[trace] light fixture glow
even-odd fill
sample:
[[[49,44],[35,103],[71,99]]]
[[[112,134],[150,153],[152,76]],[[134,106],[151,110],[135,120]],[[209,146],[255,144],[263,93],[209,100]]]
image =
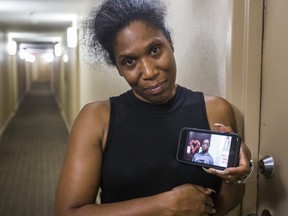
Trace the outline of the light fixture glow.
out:
[[[13,40],[9,40],[8,45],[8,51],[9,55],[16,55],[17,51],[17,43]]]
[[[77,47],[77,28],[75,27],[69,27],[67,30],[67,42],[68,47],[73,48]]]
[[[55,56],[59,57],[60,56],[62,55],[62,48],[61,44],[57,43],[58,44],[55,44],[54,50]]]
[[[34,63],[36,61],[36,57],[32,54],[28,52],[26,52],[25,61],[27,62]]]
[[[54,54],[52,53],[47,53],[43,54],[43,57],[47,63],[50,63],[54,61]]]
[[[67,54],[66,54],[64,55],[63,56],[63,60],[66,64],[69,60],[69,58]]]
[[[20,59],[23,59],[21,60],[25,59],[26,55],[26,53],[27,53],[25,49],[20,49],[19,51],[19,55]]]

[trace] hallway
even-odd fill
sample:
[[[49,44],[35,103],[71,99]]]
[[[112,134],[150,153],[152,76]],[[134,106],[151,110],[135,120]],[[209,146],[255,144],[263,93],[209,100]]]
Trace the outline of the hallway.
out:
[[[68,132],[48,83],[33,83],[30,90],[21,103],[16,114],[11,120],[0,139],[0,215],[7,216],[53,216],[54,196],[58,177],[64,157],[65,147],[68,136]]]

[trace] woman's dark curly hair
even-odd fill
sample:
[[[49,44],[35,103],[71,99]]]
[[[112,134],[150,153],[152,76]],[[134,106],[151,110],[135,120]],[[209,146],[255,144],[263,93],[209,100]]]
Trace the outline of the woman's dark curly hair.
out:
[[[170,32],[165,25],[166,7],[160,0],[105,0],[102,4],[96,8],[94,8],[88,13],[88,17],[83,21],[83,36],[82,40],[88,49],[88,52],[94,56],[102,56],[107,64],[111,66],[116,65],[114,51],[115,40],[119,32],[133,21],[137,20],[142,21],[162,31],[164,35],[170,43],[173,50],[173,44],[171,38]]]

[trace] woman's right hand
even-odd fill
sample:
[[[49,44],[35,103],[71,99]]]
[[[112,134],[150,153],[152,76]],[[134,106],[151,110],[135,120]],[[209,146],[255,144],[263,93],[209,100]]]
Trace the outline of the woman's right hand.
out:
[[[214,207],[214,203],[212,198],[211,197],[211,193],[215,192],[211,189],[208,189],[197,185],[187,184],[176,187],[170,191],[172,196],[171,201],[173,202],[168,202],[166,203],[170,205],[167,207],[175,213],[172,215],[187,216],[207,216],[216,212]]]

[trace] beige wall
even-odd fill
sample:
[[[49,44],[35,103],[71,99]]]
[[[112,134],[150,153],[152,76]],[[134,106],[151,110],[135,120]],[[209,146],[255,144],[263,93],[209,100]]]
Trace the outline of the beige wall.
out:
[[[168,0],[169,10],[168,23],[171,27],[175,45],[175,53],[178,71],[177,82],[192,89],[203,91],[208,94],[217,95],[225,97],[226,93],[226,66],[228,34],[228,29],[230,22],[230,3],[225,0],[220,0],[216,1],[210,0],[182,0],[178,1],[172,0]]]
[[[64,65],[64,87],[63,92],[65,103],[65,110],[64,110],[66,121],[67,127],[70,128],[79,110],[79,71],[79,61],[78,48],[67,48],[67,53],[69,57],[69,62]]]
[[[16,83],[15,75],[16,61],[14,57],[8,55],[6,47],[7,47],[7,36],[6,32],[0,32],[0,136],[3,131],[6,125],[13,114],[16,107],[17,95],[16,88],[14,87]]]
[[[5,42],[4,33],[2,32],[0,32],[0,129],[2,128],[6,121],[9,114],[8,115],[9,111],[7,109],[7,100],[8,98],[6,93],[5,92],[5,84],[7,83],[8,77],[7,79],[8,73],[6,72],[7,70],[6,58],[5,51]]]
[[[70,129],[75,118],[78,113],[80,108],[79,91],[79,69],[80,71],[79,64],[79,53],[78,48],[68,48],[66,38],[66,30],[61,33],[62,37],[62,48],[63,52],[61,57],[57,57],[53,64],[52,75],[52,87],[57,101],[63,117],[65,122],[68,129]],[[63,55],[67,54],[69,60],[66,64],[63,60]]]

